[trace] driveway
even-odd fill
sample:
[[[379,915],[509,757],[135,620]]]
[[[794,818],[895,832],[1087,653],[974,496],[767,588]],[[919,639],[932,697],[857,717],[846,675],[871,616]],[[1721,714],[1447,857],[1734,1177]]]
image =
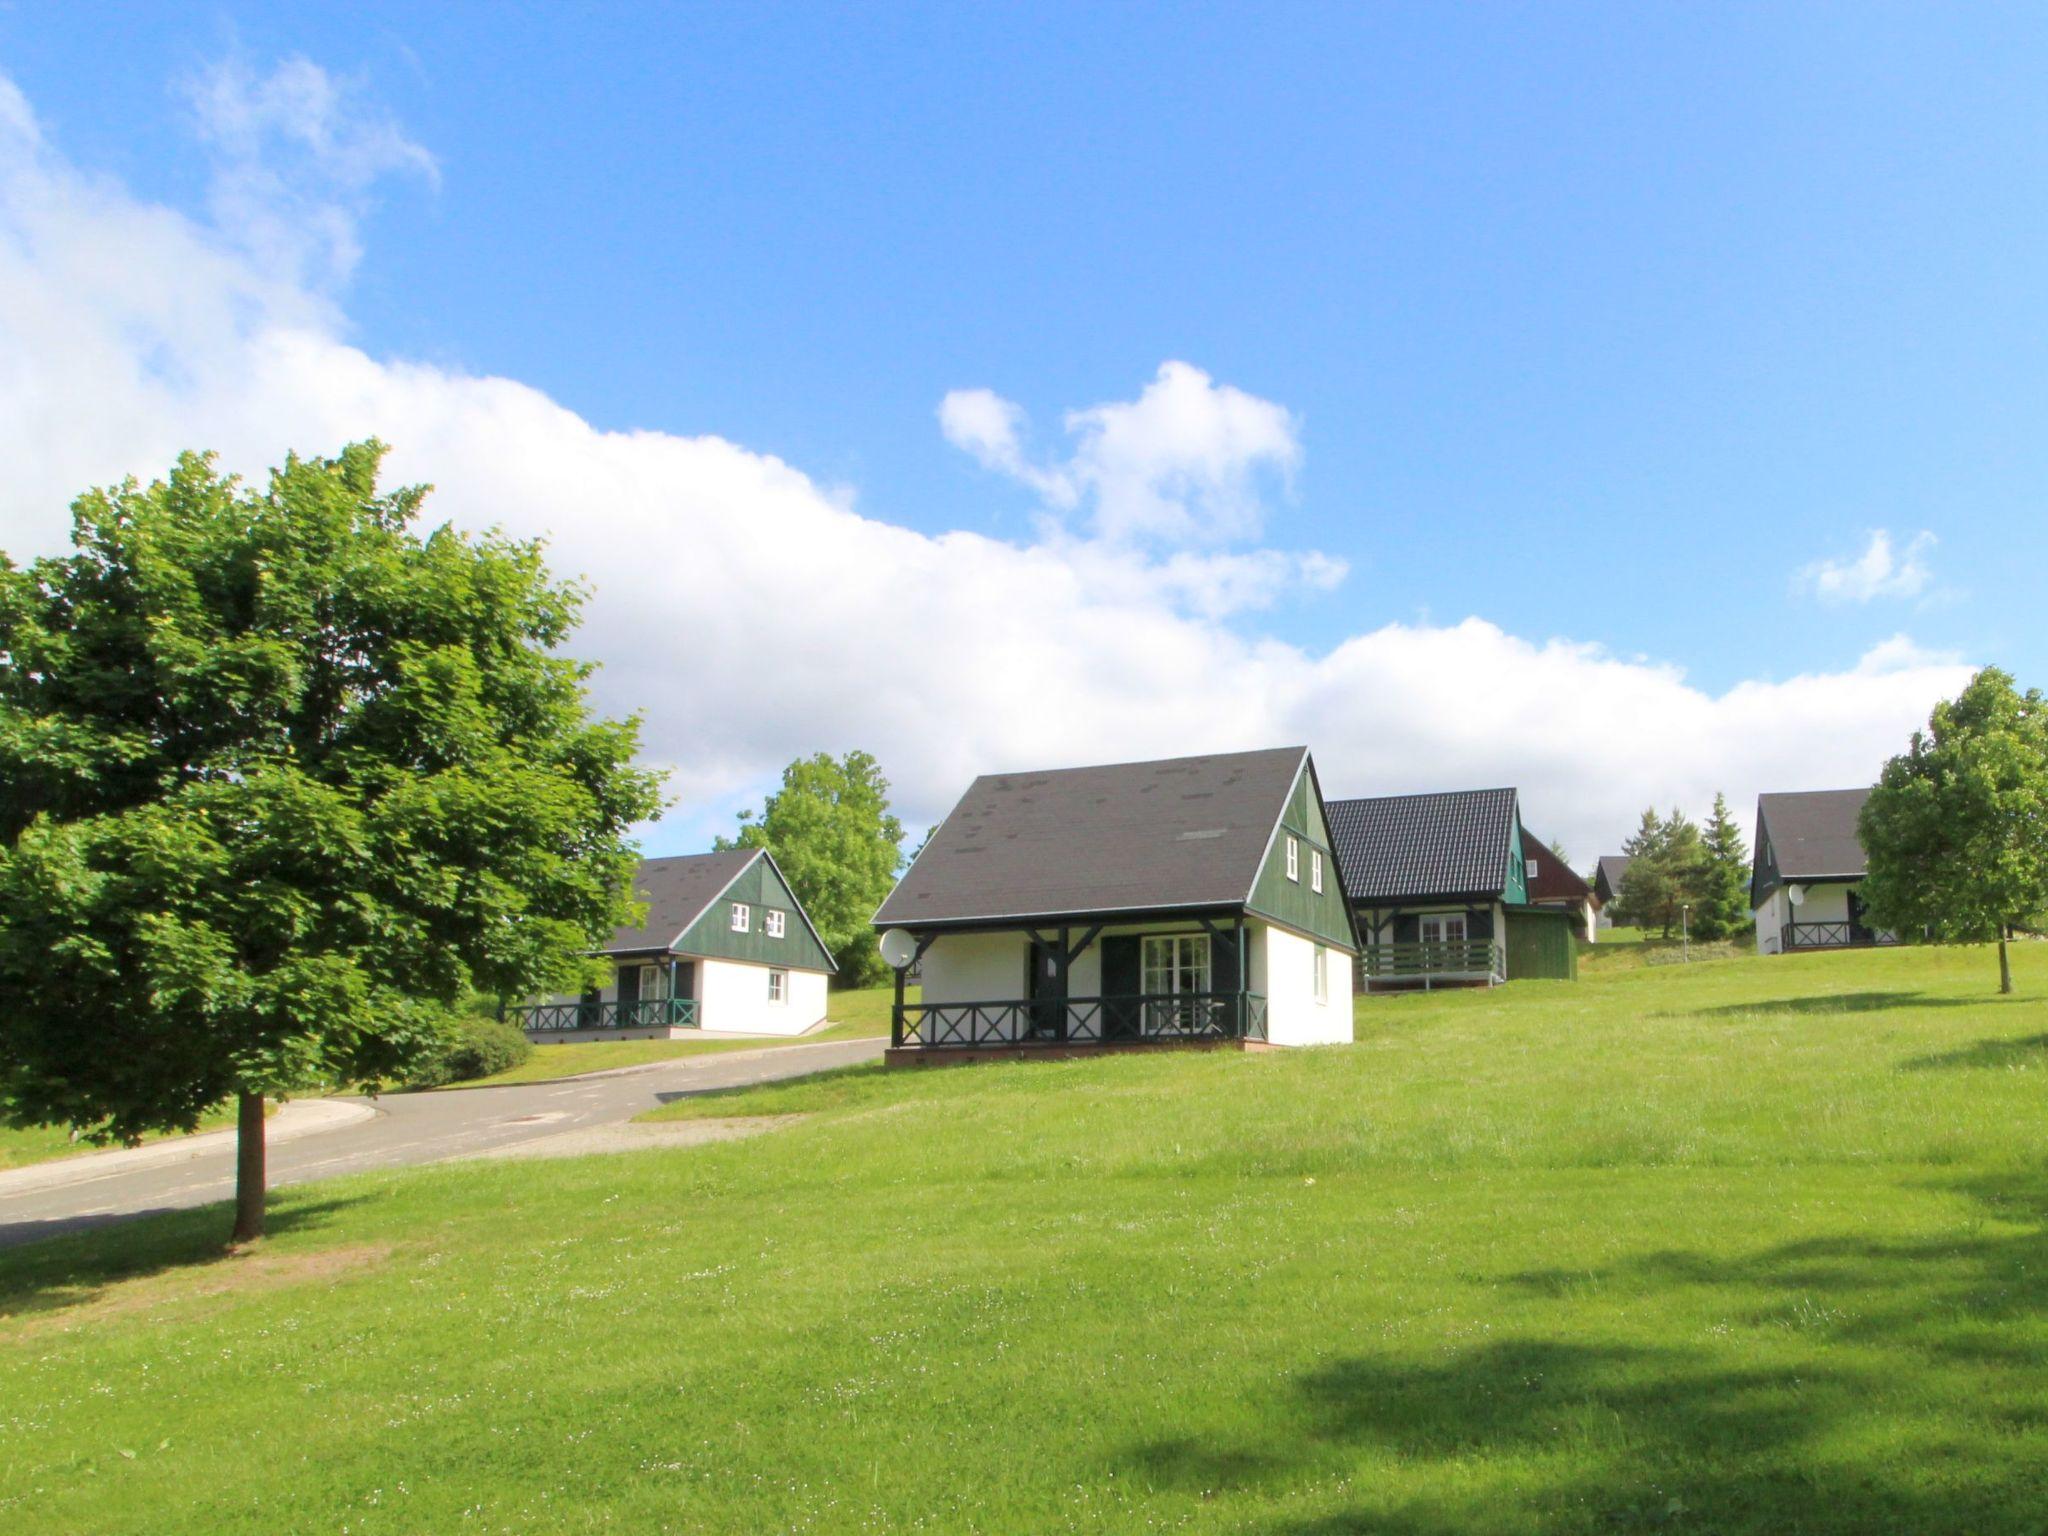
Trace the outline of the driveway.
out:
[[[888,1042],[876,1039],[776,1047],[699,1057],[548,1083],[317,1101],[328,1108],[268,1150],[271,1188],[359,1172],[489,1154],[518,1144],[624,1121],[678,1097],[808,1075],[877,1058]],[[193,1143],[87,1156],[0,1175],[0,1248],[155,1212],[182,1209],[231,1199],[235,1183],[232,1133],[194,1138]]]

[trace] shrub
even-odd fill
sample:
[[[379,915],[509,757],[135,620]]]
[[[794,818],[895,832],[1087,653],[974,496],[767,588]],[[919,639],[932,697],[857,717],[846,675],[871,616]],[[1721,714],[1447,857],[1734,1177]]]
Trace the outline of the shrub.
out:
[[[432,1087],[487,1077],[517,1066],[531,1057],[534,1046],[518,1028],[492,1018],[462,1017],[437,1050],[432,1052],[410,1079],[413,1086]]]

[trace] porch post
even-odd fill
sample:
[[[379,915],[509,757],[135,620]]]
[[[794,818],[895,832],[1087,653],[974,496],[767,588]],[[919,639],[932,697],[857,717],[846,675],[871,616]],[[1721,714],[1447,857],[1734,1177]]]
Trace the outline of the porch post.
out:
[[[903,1041],[903,1013],[905,1002],[905,977],[908,967],[892,967],[894,974],[894,1000],[891,1023],[891,1048],[901,1048]]]
[[[1069,979],[1070,964],[1072,959],[1070,930],[1064,926],[1058,931],[1057,972],[1059,1003],[1057,1038],[1062,1042],[1066,1041],[1068,1030],[1068,1001],[1071,991]]]
[[[1246,928],[1243,916],[1240,912],[1235,924],[1235,941],[1237,950],[1238,996],[1236,1005],[1238,1033],[1240,1039],[1245,1038],[1248,1028],[1248,1005],[1249,985]]]

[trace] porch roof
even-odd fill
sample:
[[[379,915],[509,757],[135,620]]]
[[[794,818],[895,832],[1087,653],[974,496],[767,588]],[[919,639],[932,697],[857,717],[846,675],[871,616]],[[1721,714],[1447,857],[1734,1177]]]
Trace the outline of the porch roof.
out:
[[[1290,748],[1025,773],[984,775],[976,780],[931,837],[873,919],[878,927],[952,926],[1087,916],[1241,908],[1247,902],[1307,750]]]

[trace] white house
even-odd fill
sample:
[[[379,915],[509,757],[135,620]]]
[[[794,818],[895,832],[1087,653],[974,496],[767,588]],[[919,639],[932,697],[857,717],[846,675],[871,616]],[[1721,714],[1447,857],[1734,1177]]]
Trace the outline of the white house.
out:
[[[1865,924],[1857,888],[1867,869],[1857,822],[1869,788],[1760,794],[1750,893],[1759,954],[1896,943],[1897,935]]]
[[[1355,937],[1313,763],[1305,747],[985,777],[976,780],[924,847],[874,918],[893,964],[921,964],[921,1001],[905,1003],[899,967],[890,1059],[893,1064],[977,1055],[1063,1054],[1179,1043],[1253,1047],[1349,1042]]]
[[[743,849],[645,860],[635,876],[635,897],[648,907],[643,922],[617,931],[609,945],[596,952],[614,963],[608,984],[575,998],[559,997],[509,1011],[508,1017],[537,1041],[680,1037],[700,1029],[763,1035],[798,1035],[821,1023],[826,1015],[827,979],[837,967],[771,856],[762,850]]]

